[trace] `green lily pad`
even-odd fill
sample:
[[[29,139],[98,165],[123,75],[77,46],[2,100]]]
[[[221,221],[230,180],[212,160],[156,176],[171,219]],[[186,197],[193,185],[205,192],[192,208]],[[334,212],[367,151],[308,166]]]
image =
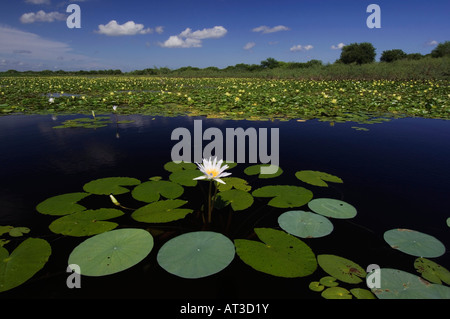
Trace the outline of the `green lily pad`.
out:
[[[325,272],[343,282],[354,284],[362,282],[361,278],[365,278],[367,274],[363,268],[357,264],[352,261],[345,258],[334,255],[321,254],[317,256],[317,260],[319,265]]]
[[[85,207],[76,203],[91,194],[77,191],[77,193],[71,193],[54,196],[47,199],[40,203],[36,206],[36,210],[40,213],[48,215],[55,215],[60,216],[82,211],[86,209]]]
[[[357,211],[355,207],[343,201],[329,198],[319,198],[312,200],[308,203],[308,207],[314,212],[324,216],[340,219],[347,219],[355,217],[357,213]]]
[[[152,223],[165,223],[184,218],[187,214],[192,213],[193,209],[186,209],[178,208],[187,203],[187,201],[176,199],[174,200],[167,200],[154,202],[144,206],[138,209],[132,213],[131,217],[137,221],[141,222]]]
[[[89,236],[105,232],[115,228],[119,225],[113,222],[105,221],[105,220],[121,216],[125,213],[117,209],[109,208],[102,208],[95,210],[88,210],[64,216],[53,221],[49,226],[49,228],[52,232],[69,236],[74,236],[78,237],[85,236]]]
[[[384,232],[384,239],[391,247],[407,254],[419,257],[429,257],[427,258],[439,257],[445,253],[445,246],[436,238],[430,235],[413,230],[407,229],[392,229]]]
[[[447,217],[446,223],[449,228],[450,226],[450,216],[448,219]]]
[[[179,170],[174,172],[170,174],[169,179],[173,182],[177,183],[184,186],[196,186],[198,181],[193,179],[197,177],[204,175],[201,171],[197,170],[193,170],[189,169],[190,170]]]
[[[178,162],[180,163],[173,162],[169,162],[164,165],[164,169],[168,171],[173,173],[174,172],[184,170],[195,170],[197,169],[197,165],[195,163],[187,162]]]
[[[339,285],[339,283],[335,281],[337,280],[335,277],[331,276],[324,276],[326,277],[322,277],[319,282],[320,282],[320,284],[326,287],[335,287]]]
[[[161,195],[169,199],[174,199],[182,195],[185,189],[180,185],[176,183],[169,181],[161,181],[150,181],[142,183],[135,187],[132,191],[132,197],[137,200],[149,203],[159,200]]]
[[[305,238],[313,238],[322,237],[327,235],[331,233],[334,227],[332,223],[325,217],[314,213],[303,211],[289,211],[282,214],[278,217],[278,223],[281,228],[285,231],[289,233],[298,237]]]
[[[78,265],[80,273],[87,276],[103,276],[113,274],[127,269],[137,264],[145,258],[150,253],[153,248],[154,243],[153,238],[148,231],[141,229],[123,228],[102,233],[89,238],[84,241],[74,248],[69,257],[68,262],[69,265],[74,264]]]
[[[372,288],[372,291],[378,299],[450,299],[450,287],[437,284],[433,284],[417,276],[401,270],[386,268],[380,268],[380,288]]]
[[[26,233],[29,233],[30,231],[31,230],[27,227],[14,227],[9,231],[9,235],[13,237],[19,237]]]
[[[328,184],[325,182],[342,183],[343,183],[342,179],[338,177],[324,172],[308,170],[303,170],[295,173],[295,176],[300,180],[304,182],[315,186],[328,187]]]
[[[0,247],[0,292],[9,290],[22,284],[35,275],[46,264],[51,253],[51,247],[49,243],[43,239],[35,238],[28,238],[15,248],[11,254],[3,247]]]
[[[198,231],[183,234],[168,241],[162,246],[157,255],[157,261],[160,266],[168,272],[177,276],[189,279],[206,277],[220,272],[230,264],[234,258],[235,254],[235,249],[233,243],[230,239],[219,233],[208,231]]]
[[[447,269],[440,265],[428,259],[424,258],[417,258],[414,263],[415,269],[421,274],[423,278],[433,283],[440,284],[443,282],[450,286],[450,273]]]
[[[366,289],[358,288],[352,288],[354,289],[350,289],[350,293],[358,299],[377,299],[374,294],[370,291]]]
[[[302,187],[297,186],[283,185],[271,185],[269,186],[264,186],[252,192],[253,197],[273,197],[268,203],[269,207],[270,206],[281,208],[289,208],[298,207],[302,206],[307,203],[311,200],[313,196],[312,192]]]
[[[221,191],[226,191],[232,189],[232,188],[241,190],[247,192],[251,190],[251,186],[249,185],[248,184],[246,180],[240,178],[234,177],[226,177],[221,179],[226,183],[224,184],[219,184],[218,186],[218,190]]]
[[[126,193],[131,190],[122,186],[135,186],[141,183],[137,178],[123,177],[106,177],[108,178],[103,178],[91,181],[87,183],[83,186],[83,190],[86,192],[99,195],[111,195],[109,194],[117,195]]]
[[[282,231],[269,228],[255,228],[255,232],[262,242],[243,239],[235,239],[236,252],[243,262],[247,264],[256,270],[275,276],[290,278],[307,276],[313,273],[317,267],[317,263],[315,255],[309,246],[299,239]]]
[[[244,210],[252,205],[254,201],[254,199],[252,195],[245,191],[237,189],[232,189],[220,192],[218,192],[216,200],[216,207],[222,208],[230,204],[233,210],[233,211],[237,211]]]
[[[321,294],[322,297],[326,299],[352,299],[352,296],[348,290],[344,288],[340,287],[332,287],[324,290]]]
[[[258,175],[259,178],[265,178],[263,179],[272,178],[279,176],[283,173],[283,171],[280,167],[276,166],[277,170],[275,173],[265,174],[261,173],[261,168],[272,166],[269,164],[259,164],[255,165],[249,166],[243,170],[246,175]]]
[[[309,284],[309,289],[316,292],[320,292],[324,290],[325,287],[324,286],[319,283],[321,282],[316,281],[314,281]]]

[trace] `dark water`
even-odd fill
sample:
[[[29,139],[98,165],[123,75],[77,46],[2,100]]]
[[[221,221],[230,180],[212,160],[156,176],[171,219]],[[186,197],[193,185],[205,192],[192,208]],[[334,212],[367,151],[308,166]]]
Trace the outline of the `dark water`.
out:
[[[47,227],[54,217],[41,215],[35,211],[35,206],[48,197],[65,193],[82,191],[82,185],[94,179],[111,176],[123,176],[134,177],[144,181],[153,176],[169,177],[162,165],[171,160],[170,151],[177,141],[171,141],[171,132],[178,127],[184,127],[193,132],[193,118],[166,118],[135,115],[120,119],[134,120],[132,124],[110,125],[104,128],[92,129],[52,129],[73,116],[60,116],[53,120],[51,116],[34,115],[30,116],[6,116],[0,118],[0,225],[26,226],[31,228],[30,236],[46,238],[52,246],[52,255],[47,265],[28,282],[7,292],[0,293],[0,298],[182,298],[321,298],[320,294],[308,290],[308,283],[325,275],[319,268],[313,275],[303,278],[285,279],[259,273],[241,262],[238,255],[229,267],[217,274],[206,278],[193,280],[182,279],[169,274],[156,264],[156,254],[162,243],[157,241],[150,255],[135,267],[114,275],[94,278],[82,277],[82,289],[69,289],[66,285],[67,256],[82,239],[64,237],[50,233]],[[331,197],[346,201],[357,208],[359,214],[351,220],[332,220],[335,228],[332,234],[323,238],[304,240],[316,254],[334,254],[353,260],[365,268],[370,264],[399,269],[416,274],[413,265],[415,258],[392,249],[383,241],[383,232],[393,228],[407,228],[433,235],[450,248],[449,231],[446,221],[450,214],[450,122],[441,120],[413,119],[396,119],[382,124],[360,125],[352,123],[331,124],[317,121],[260,122],[202,119],[203,128],[216,127],[225,132],[225,128],[279,128],[280,165],[285,172],[275,181],[267,180],[265,184],[286,184],[303,186],[313,191],[315,197]],[[254,227],[277,227],[276,218],[283,210],[269,209],[249,218],[239,217],[233,225],[232,239],[249,234]],[[327,172],[343,179],[344,184],[335,184],[326,189],[303,184],[293,176],[297,170],[315,170]],[[450,269],[449,252],[432,260]],[[242,164],[231,171],[234,176],[250,179],[242,173]],[[356,131],[352,126],[365,126],[370,131]]]

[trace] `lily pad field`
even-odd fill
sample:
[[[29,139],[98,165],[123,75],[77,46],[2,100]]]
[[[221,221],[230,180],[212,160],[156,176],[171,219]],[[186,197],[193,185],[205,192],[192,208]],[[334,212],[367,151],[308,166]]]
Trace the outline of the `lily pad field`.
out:
[[[23,77],[0,77],[0,177],[0,299],[40,298],[240,299],[450,299],[450,83],[446,80],[305,80],[246,78],[190,78],[123,76],[59,76]],[[200,167],[192,160],[179,163],[172,160],[171,153],[176,142],[172,134],[178,128],[186,128],[203,148],[212,141],[194,130],[194,120],[201,120],[204,130],[214,127],[225,134],[227,128],[262,131],[279,129],[279,139],[268,150],[279,153],[276,173],[261,174],[261,169],[268,166],[267,161],[241,160],[205,162]]]

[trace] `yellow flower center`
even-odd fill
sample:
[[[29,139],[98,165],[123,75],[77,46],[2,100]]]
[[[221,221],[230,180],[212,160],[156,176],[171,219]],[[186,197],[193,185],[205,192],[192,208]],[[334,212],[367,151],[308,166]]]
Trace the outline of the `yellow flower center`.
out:
[[[208,176],[213,178],[215,177],[219,174],[219,170],[218,170],[215,168],[211,168],[207,170],[206,171],[206,172]]]

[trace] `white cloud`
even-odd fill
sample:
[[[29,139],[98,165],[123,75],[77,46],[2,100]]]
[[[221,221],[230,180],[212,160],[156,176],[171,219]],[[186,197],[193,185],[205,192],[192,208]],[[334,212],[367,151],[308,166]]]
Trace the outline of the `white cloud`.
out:
[[[169,37],[165,42],[158,44],[162,47],[173,48],[183,48],[202,47],[202,40],[211,38],[215,38],[215,39],[223,37],[228,31],[222,26],[216,26],[212,28],[206,28],[202,30],[199,30],[192,32],[193,29],[187,28],[178,35],[174,35]]]
[[[303,45],[294,45],[296,46],[292,46],[290,49],[291,52],[302,51],[308,51],[314,48],[313,47],[312,45],[301,46]]]
[[[342,43],[340,43],[336,45],[332,45],[331,48],[331,49],[336,50],[342,49],[345,45],[345,44],[341,42]]]
[[[255,48],[256,43],[254,42],[249,42],[242,48],[245,50],[249,50],[253,48],[254,46]]]
[[[66,43],[43,38],[36,34],[19,30],[5,26],[0,26],[0,55],[0,59],[5,63],[2,63],[2,68],[14,68],[22,66],[32,69],[44,64],[49,68],[55,66],[58,62],[58,66],[63,67],[67,64],[60,63],[76,63],[76,68],[85,68],[93,66],[97,63],[95,60],[80,54],[74,53],[71,47]]]
[[[50,4],[50,0],[26,0],[25,2],[27,3],[34,4]]]
[[[429,46],[434,46],[438,45],[438,41],[434,40],[430,40],[432,41],[429,41],[424,45]]]
[[[23,14],[20,18],[20,21],[25,24],[27,23],[42,22],[53,22],[57,20],[60,21],[66,20],[66,15],[62,13],[56,12],[52,12],[46,13],[45,11],[41,10],[35,13],[33,12]]]
[[[268,33],[272,33],[282,31],[286,31],[291,30],[287,27],[282,25],[280,25],[273,27],[272,28],[264,25],[262,26],[257,27],[251,30],[254,32],[261,32],[265,34]]]
[[[158,26],[155,28],[155,32],[159,34],[162,34],[164,31],[164,27],[162,26]]]
[[[133,21],[129,21],[123,24],[122,25],[118,24],[116,20],[111,20],[107,25],[100,24],[98,27],[97,33],[102,34],[109,36],[115,36],[132,35],[152,33],[154,31],[150,28],[144,29],[144,24],[137,24]]]

